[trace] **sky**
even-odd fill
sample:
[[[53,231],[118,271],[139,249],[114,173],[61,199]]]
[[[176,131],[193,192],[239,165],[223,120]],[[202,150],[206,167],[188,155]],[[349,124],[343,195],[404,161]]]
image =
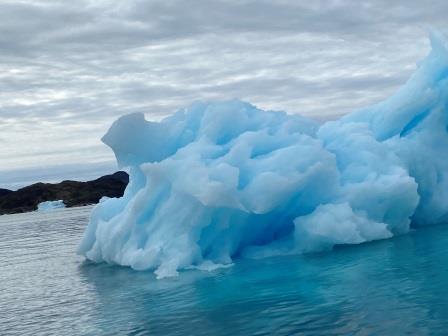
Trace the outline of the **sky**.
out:
[[[0,188],[14,189],[38,181],[54,182],[66,179],[87,180],[116,170],[113,154],[100,140],[114,120],[122,115],[134,112],[144,112],[148,120],[158,120],[197,100],[224,100],[238,98],[264,109],[282,110],[322,120],[334,119],[349,112],[380,101],[395,92],[413,72],[417,62],[429,52],[428,34],[432,27],[448,34],[448,1],[333,0],[327,1],[230,1],[199,0],[195,1],[121,0],[0,0]]]

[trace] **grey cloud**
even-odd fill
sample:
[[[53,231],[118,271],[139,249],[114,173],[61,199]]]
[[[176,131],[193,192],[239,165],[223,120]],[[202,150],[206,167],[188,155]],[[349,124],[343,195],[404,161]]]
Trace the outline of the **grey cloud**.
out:
[[[418,1],[357,1],[339,0],[317,1],[194,1],[98,0],[94,1],[7,0],[0,2],[0,137],[7,141],[0,141],[0,169],[3,173],[21,168],[31,169],[47,164],[63,171],[63,167],[85,162],[113,161],[112,153],[98,140],[118,115],[139,111],[145,112],[149,119],[159,119],[196,100],[241,98],[264,108],[300,113],[320,119],[330,119],[383,99],[397,89],[411,73],[417,61],[428,52],[427,30],[431,25],[447,32],[446,14],[448,5],[445,1],[433,1],[429,4]]]
[[[30,169],[17,169],[13,171],[0,171],[0,185],[5,188],[15,190],[32,183],[36,181],[40,181],[48,183],[59,182],[64,179],[68,179],[82,181],[92,180],[97,178],[99,174],[108,174],[115,171],[115,166],[113,162],[108,161],[106,162],[100,162],[71,164],[40,167],[34,167]]]

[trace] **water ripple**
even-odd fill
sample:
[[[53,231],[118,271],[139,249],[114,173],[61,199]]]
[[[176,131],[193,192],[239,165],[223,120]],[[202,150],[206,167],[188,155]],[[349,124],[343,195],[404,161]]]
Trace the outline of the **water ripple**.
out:
[[[240,335],[392,335],[401,334],[424,335],[445,335],[448,328],[448,225],[418,230],[409,235],[363,245],[338,248],[332,252],[303,256],[291,256],[254,260],[240,260],[233,267],[208,273],[193,271],[183,272],[179,278],[157,281],[151,272],[136,272],[126,268],[93,264],[76,255],[75,251],[88,219],[90,208],[62,210],[47,214],[33,213],[0,217],[0,335]]]

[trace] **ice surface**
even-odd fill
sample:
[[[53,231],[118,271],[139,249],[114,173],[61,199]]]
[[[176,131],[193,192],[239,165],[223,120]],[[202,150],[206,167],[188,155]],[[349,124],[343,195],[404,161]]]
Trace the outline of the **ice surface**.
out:
[[[56,201],[49,201],[43,202],[38,204],[38,211],[41,212],[45,212],[63,208],[65,208],[65,204],[63,200],[58,200]]]
[[[239,101],[196,103],[159,122],[146,122],[142,114],[131,114],[117,120],[102,140],[113,149],[120,167],[129,167],[130,182],[122,198],[105,200],[96,206],[78,251],[90,260],[129,266],[137,270],[153,269],[158,277],[173,276],[178,270],[188,268],[211,269],[230,264],[237,257],[255,257],[283,253],[297,253],[330,249],[336,244],[357,244],[408,232],[411,226],[436,224],[448,221],[448,48],[443,37],[436,33],[432,37],[432,50],[403,88],[384,102],[322,125],[302,117],[281,112],[263,111],[250,104]]]

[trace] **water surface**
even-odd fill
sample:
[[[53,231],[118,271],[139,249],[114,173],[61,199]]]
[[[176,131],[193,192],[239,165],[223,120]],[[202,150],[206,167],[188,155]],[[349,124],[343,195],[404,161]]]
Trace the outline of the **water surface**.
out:
[[[126,268],[88,263],[74,253],[87,222],[90,208],[62,209],[51,213],[32,213],[0,217],[0,335],[241,335],[448,335],[448,225],[420,229],[408,235],[363,245],[338,248],[332,252],[303,256],[278,257],[259,260],[240,260],[233,267],[208,273],[196,271],[183,272],[180,277],[174,279],[156,280],[150,272],[136,272]]]

